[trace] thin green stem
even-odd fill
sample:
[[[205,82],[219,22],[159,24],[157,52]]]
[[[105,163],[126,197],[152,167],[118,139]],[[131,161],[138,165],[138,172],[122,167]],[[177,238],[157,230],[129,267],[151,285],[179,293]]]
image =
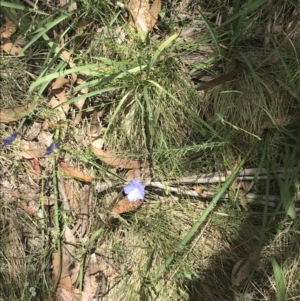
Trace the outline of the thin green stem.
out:
[[[231,184],[236,177],[242,167],[246,161],[252,151],[253,147],[252,147],[244,158],[232,173],[230,177],[227,180],[219,191],[215,196],[209,205],[206,209],[201,215],[190,230],[179,244],[175,247],[174,251],[175,251],[172,255],[168,257],[166,261],[161,267],[154,277],[153,281],[159,280],[158,279],[174,259],[174,254],[182,249],[189,243],[191,239],[198,230],[201,225],[207,217],[209,213],[213,210],[219,200]]]
[[[59,256],[59,269],[58,273],[57,278],[55,281],[55,285],[54,290],[56,291],[57,288],[60,280],[62,269],[62,247],[61,243],[60,222],[60,215],[59,210],[58,195],[58,191],[57,186],[58,188],[57,178],[56,161],[56,157],[54,157],[52,162],[53,166],[53,171],[52,176],[53,184],[54,204],[54,215],[55,227],[56,239],[57,249]]]

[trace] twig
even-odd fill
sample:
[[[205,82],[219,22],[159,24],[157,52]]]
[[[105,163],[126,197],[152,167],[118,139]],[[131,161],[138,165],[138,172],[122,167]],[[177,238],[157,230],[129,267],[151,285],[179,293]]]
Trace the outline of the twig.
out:
[[[168,184],[174,184],[178,185],[185,184],[212,184],[225,182],[227,177],[233,173],[229,171],[225,173],[218,173],[220,172],[212,173],[195,175],[187,177],[179,178],[175,180],[171,181],[167,181]],[[250,168],[242,171],[238,174],[237,180],[242,181],[249,181],[253,179],[256,174],[258,170],[257,168]],[[120,183],[114,182],[98,182],[95,188],[98,193],[102,192],[110,188],[119,184]],[[267,179],[268,175],[268,169],[263,168],[257,176],[257,180],[263,180]],[[282,168],[270,173],[271,178],[276,178],[271,174],[275,174],[281,178],[285,178],[285,170]],[[146,180],[144,182],[146,186],[154,186],[159,188],[159,185],[165,185],[160,182],[150,182]]]
[[[58,184],[58,188],[60,196],[62,200],[63,208],[65,211],[69,211],[70,209],[70,208],[66,191],[65,186],[64,179],[60,171],[58,171],[57,174]]]
[[[206,191],[204,192],[205,196],[200,194],[193,190],[187,190],[179,189],[174,187],[170,187],[158,182],[152,182],[148,185],[150,186],[163,189],[182,195],[188,195],[190,196],[199,197],[203,199],[211,199],[217,194],[214,192],[210,191]],[[251,203],[264,204],[266,199],[265,195],[256,194],[252,193],[248,193],[245,197],[246,197],[247,202]],[[269,203],[269,206],[275,206],[275,202],[276,203],[280,201],[280,196],[274,195],[269,195],[268,199]],[[221,195],[220,199],[224,200],[228,200],[230,197],[228,193]],[[300,197],[295,196],[295,201],[300,200]]]
[[[171,183],[182,184],[197,184],[195,183],[201,184],[218,183],[225,182],[227,177],[231,175],[232,173],[233,172],[229,171],[225,173],[218,173],[220,172],[213,173],[203,174],[186,177],[180,178],[175,181],[171,181],[167,183],[173,184]],[[248,180],[246,181],[252,180],[254,176],[257,172],[257,168],[249,168],[251,169],[246,169],[239,173],[237,177],[238,181]],[[257,179],[259,180],[263,180],[267,179],[268,174],[268,170],[266,169],[261,169],[259,175],[257,175]],[[272,174],[274,175],[275,174],[280,177],[285,178],[284,169],[279,169],[273,172],[270,172],[270,176],[273,178]]]
[[[88,226],[89,208],[89,199],[90,189],[89,185],[84,185],[84,193],[83,202],[80,215],[81,215],[81,237],[85,236],[84,235],[87,231]]]
[[[114,182],[98,182],[95,187],[95,190],[99,193],[100,193],[107,190],[112,187],[117,185],[120,183]]]
[[[203,199],[211,199],[217,194],[214,192],[205,190],[203,194],[198,193],[194,190],[186,189],[175,187],[169,186],[172,185],[197,184],[213,184],[225,182],[226,180],[233,172],[229,171],[225,173],[213,173],[203,174],[180,178],[176,180],[172,181],[166,181],[167,184],[157,181],[144,181],[145,186],[153,187],[176,193],[180,195],[185,195],[202,198]],[[252,180],[256,176],[256,180],[265,180],[269,177],[274,178],[278,177],[283,178],[287,177],[283,168],[278,169],[270,173],[266,168],[261,169],[259,174],[257,176],[258,168],[250,168],[242,171],[238,173],[237,180],[240,181],[248,181]],[[248,193],[246,197],[247,202],[251,203],[255,203],[264,204],[266,197],[263,195]],[[115,182],[114,183],[98,182],[96,186],[96,189],[99,193],[119,184]],[[276,202],[280,202],[280,196],[272,195],[268,198],[270,206],[274,206]],[[224,194],[219,198],[224,200],[229,199],[229,194]],[[300,199],[300,197],[295,197],[296,200]],[[299,172],[296,169],[297,175]]]
[[[298,99],[296,93],[288,86],[280,80],[278,79],[276,79],[277,83],[289,93],[290,95],[296,99]]]

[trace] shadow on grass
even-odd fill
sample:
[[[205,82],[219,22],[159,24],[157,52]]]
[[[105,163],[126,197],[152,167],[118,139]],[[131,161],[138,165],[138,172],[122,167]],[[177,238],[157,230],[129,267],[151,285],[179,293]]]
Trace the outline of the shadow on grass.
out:
[[[300,281],[298,256],[299,256],[300,226],[297,216],[294,220],[287,216],[283,203],[280,208],[268,207],[268,213],[264,214],[264,207],[251,207],[244,220],[238,224],[237,234],[232,234],[225,229],[225,241],[228,243],[220,251],[208,258],[207,269],[197,271],[190,280],[186,280],[184,284],[189,294],[188,301],[215,300],[278,300],[276,296],[276,285],[271,260],[274,257],[282,269],[285,278],[286,294],[285,298],[290,298],[294,301],[295,296],[299,295]],[[292,168],[296,168],[295,176],[292,175],[292,180],[287,180],[284,184],[284,191],[291,195],[295,195],[295,184],[299,179],[299,171],[300,145],[297,138],[296,143],[287,149],[282,162],[286,169],[288,174],[291,172]],[[231,278],[232,270],[239,261],[243,259],[247,259],[249,255],[254,253],[259,255],[258,260],[254,263],[251,274],[245,273],[245,279],[241,280],[241,284],[235,288],[232,287]],[[280,190],[281,199],[286,197],[286,194],[282,193],[282,187],[279,189],[280,184],[275,180],[272,187],[276,189]],[[234,222],[231,216],[229,223]],[[278,165],[274,163],[272,166]]]

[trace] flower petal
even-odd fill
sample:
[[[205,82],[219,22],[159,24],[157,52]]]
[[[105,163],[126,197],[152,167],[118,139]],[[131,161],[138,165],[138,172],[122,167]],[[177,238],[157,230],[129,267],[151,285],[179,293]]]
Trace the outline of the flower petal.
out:
[[[130,192],[127,196],[127,197],[130,202],[134,202],[138,200],[140,200],[144,198],[144,195],[140,192],[138,188],[136,188]]]
[[[124,190],[125,194],[128,194],[136,188],[135,186],[130,183],[124,187]]]
[[[124,190],[125,194],[129,195],[132,192],[137,190],[138,191],[140,196],[142,196],[142,198],[144,198],[145,192],[145,185],[141,183],[136,179],[132,179],[129,183],[129,184],[124,187]]]
[[[17,132],[15,133],[14,133],[10,136],[4,139],[3,142],[3,146],[7,146],[12,144],[16,138],[18,134],[18,132]]]
[[[134,177],[130,182],[130,184],[136,187],[141,183],[136,179]]]
[[[43,154],[43,156],[48,155],[50,154],[58,148],[61,144],[62,143],[61,140],[57,140],[57,141],[53,143],[47,148]]]

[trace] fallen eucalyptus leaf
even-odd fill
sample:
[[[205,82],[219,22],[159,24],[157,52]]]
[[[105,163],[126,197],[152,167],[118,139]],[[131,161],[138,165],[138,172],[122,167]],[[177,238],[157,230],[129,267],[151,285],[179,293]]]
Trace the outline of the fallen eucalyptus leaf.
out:
[[[136,209],[141,206],[142,202],[139,200],[138,200],[134,202],[129,201],[127,197],[125,197],[125,198],[121,200],[115,205],[111,211],[113,213],[120,214],[132,211]]]
[[[94,179],[95,178],[81,171],[76,169],[69,166],[65,163],[64,162],[60,162],[59,164],[62,169],[65,173],[71,177],[72,177],[78,180],[85,182],[92,182]]]
[[[119,157],[112,153],[107,151],[104,151],[95,147],[92,144],[91,147],[94,153],[102,162],[107,164],[113,167],[127,169],[137,169],[141,166],[139,162],[135,160],[131,159],[127,159]]]
[[[1,49],[7,53],[8,54],[12,56],[16,56],[23,57],[24,55],[24,53],[22,51],[22,47],[13,43],[9,40],[6,40],[3,45],[0,45]]]
[[[37,104],[38,103],[33,103],[31,104],[20,106],[13,108],[1,109],[0,112],[0,122],[3,123],[7,123],[17,121],[23,118],[31,113],[36,108]]]
[[[244,258],[238,261],[234,266],[231,275],[231,285],[234,287],[238,287],[244,283],[244,282],[249,276],[252,271],[254,265],[252,264],[254,263],[256,254],[255,253],[251,253],[248,257],[249,258]]]

